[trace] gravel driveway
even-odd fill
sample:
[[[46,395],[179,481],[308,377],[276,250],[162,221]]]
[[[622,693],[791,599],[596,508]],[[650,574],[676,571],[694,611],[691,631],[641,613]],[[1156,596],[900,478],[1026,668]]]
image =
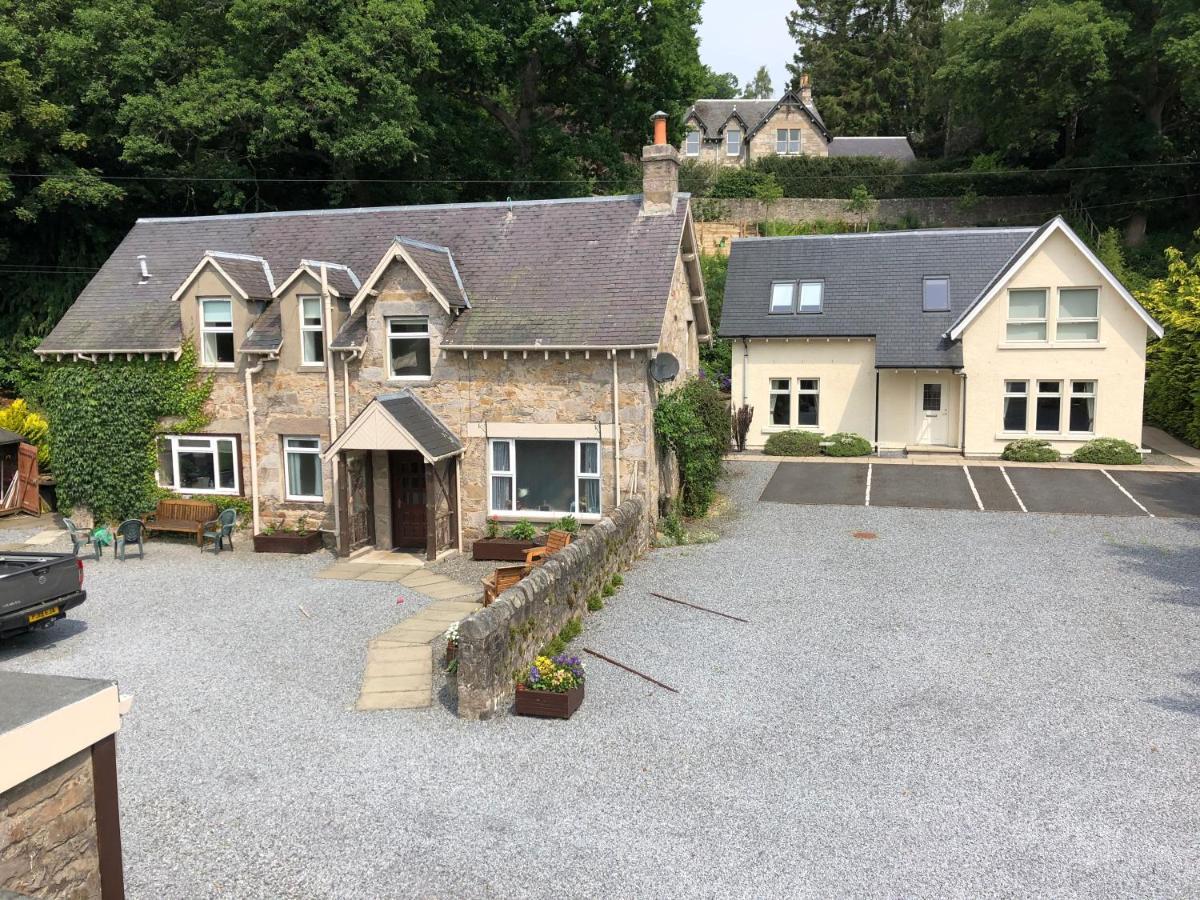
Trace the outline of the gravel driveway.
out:
[[[1200,877],[1200,527],[1195,522],[792,505],[756,502],[774,466],[736,465],[727,486],[742,507],[736,527],[719,543],[654,552],[643,559],[578,640],[680,689],[676,696],[593,659],[586,703],[569,724],[510,718],[487,723],[463,723],[444,711],[353,713],[366,639],[424,601],[386,585],[311,581],[324,559],[199,558],[193,547],[154,547],[146,563],[105,561],[89,569],[90,598],[76,622],[0,653],[0,667],[115,678],[137,698],[118,739],[127,876],[130,897],[550,897],[1119,895],[1192,896]],[[651,590],[751,619],[749,626],[651,598]]]

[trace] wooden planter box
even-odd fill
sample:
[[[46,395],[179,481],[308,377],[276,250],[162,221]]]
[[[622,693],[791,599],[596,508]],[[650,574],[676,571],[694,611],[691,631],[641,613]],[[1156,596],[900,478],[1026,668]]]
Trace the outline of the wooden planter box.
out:
[[[321,549],[323,542],[321,531],[314,531],[307,534],[299,534],[283,532],[272,534],[254,534],[253,543],[255,552],[270,553],[306,554]]]
[[[515,697],[515,711],[517,715],[569,719],[582,703],[584,696],[584,685],[579,686],[564,693],[531,690],[522,685],[517,685]]]
[[[531,540],[519,540],[507,538],[483,538],[475,541],[472,550],[474,560],[520,562],[524,562],[526,552],[536,546],[538,542]]]

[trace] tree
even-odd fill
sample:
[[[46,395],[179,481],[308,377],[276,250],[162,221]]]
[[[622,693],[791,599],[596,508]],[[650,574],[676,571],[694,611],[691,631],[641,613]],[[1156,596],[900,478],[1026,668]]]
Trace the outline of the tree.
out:
[[[767,99],[772,98],[774,93],[770,74],[766,66],[760,66],[751,81],[747,83],[742,97],[749,99]]]
[[[1164,337],[1150,347],[1147,356],[1146,413],[1148,420],[1196,446],[1200,446],[1200,254],[1189,260],[1175,247],[1167,250],[1168,272],[1166,278],[1156,279],[1138,294],[1138,299],[1164,327]]]
[[[701,86],[698,92],[698,97],[710,99],[732,99],[738,96],[739,89],[739,80],[733,73],[718,73],[704,65]]]
[[[869,231],[869,216],[874,208],[876,201],[865,185],[859,184],[853,188],[845,208],[848,213],[856,214],[858,221],[855,229],[862,228]]]

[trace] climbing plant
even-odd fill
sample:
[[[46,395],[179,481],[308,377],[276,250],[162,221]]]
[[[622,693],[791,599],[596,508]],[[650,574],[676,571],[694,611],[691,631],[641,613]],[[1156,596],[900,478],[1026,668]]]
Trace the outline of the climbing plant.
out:
[[[679,466],[681,485],[680,507],[683,514],[692,517],[705,515],[715,496],[717,481],[720,475],[722,458],[730,443],[728,403],[712,382],[704,379],[693,379],[678,389],[662,397],[656,405],[654,423],[656,437],[661,446],[674,453]]]
[[[203,409],[212,389],[211,379],[199,379],[195,348],[186,340],[179,359],[140,358],[58,363],[48,366],[41,387],[41,400],[50,421],[50,445],[60,507],[66,509],[89,508],[98,521],[116,521],[148,512],[162,492],[155,482],[157,436],[166,432],[185,433],[202,429],[207,422]]]

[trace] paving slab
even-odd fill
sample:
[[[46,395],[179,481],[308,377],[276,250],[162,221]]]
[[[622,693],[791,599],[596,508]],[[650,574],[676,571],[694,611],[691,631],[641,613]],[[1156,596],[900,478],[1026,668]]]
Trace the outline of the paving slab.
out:
[[[482,596],[482,589],[477,590],[472,587],[456,582],[448,582],[444,584],[428,586],[419,589],[420,593],[435,599],[444,599],[448,600],[461,599],[467,597]]]
[[[383,566],[374,571],[368,572],[358,576],[355,580],[363,581],[382,582],[401,582],[403,574],[388,572]]]
[[[406,676],[415,675],[431,675],[433,667],[432,653],[425,661],[412,660],[408,661],[368,662],[364,670],[364,681],[369,678]]]
[[[367,711],[393,709],[414,709],[427,708],[432,705],[432,696],[431,689],[427,688],[423,690],[360,694],[355,708],[360,711]]]
[[[837,463],[806,463],[784,462],[779,464],[775,473],[760,496],[761,501],[813,505],[864,505],[868,467],[859,464]]]
[[[449,581],[445,576],[440,575],[423,570],[417,570],[404,575],[403,582],[406,586],[417,587],[424,585],[440,584]]]
[[[373,662],[397,662],[423,658],[431,658],[431,652],[427,645],[408,647],[396,647],[377,645],[373,646],[369,645],[367,659],[368,663]]]
[[[46,530],[38,533],[25,540],[25,544],[35,546],[42,546],[50,544],[65,536],[66,532],[59,530]]]
[[[411,673],[392,675],[365,675],[360,694],[379,693],[392,693],[425,690],[431,690],[431,672],[426,673]]]
[[[978,506],[961,466],[948,466],[943,464],[908,467],[881,467],[872,469],[871,506],[939,509],[977,510]]]

